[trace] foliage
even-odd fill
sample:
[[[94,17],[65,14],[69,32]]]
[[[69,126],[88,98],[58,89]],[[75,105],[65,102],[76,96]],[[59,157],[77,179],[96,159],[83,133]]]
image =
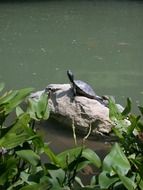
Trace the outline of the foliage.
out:
[[[112,148],[110,153],[106,156],[103,162],[103,170],[99,176],[99,183],[101,188],[106,189],[129,189],[127,190],[136,189],[143,189],[143,167],[142,169],[143,161],[143,126],[142,117],[137,115],[131,114],[131,99],[127,98],[127,104],[125,108],[122,112],[119,111],[117,106],[111,99],[109,103],[110,111],[110,117],[112,121],[114,126],[113,130],[115,134],[118,139],[118,145],[116,142],[115,144]],[[140,112],[141,110],[141,114],[143,117],[143,111],[142,113],[143,108],[139,105]]]
[[[29,190],[33,188],[43,190],[49,189],[53,190],[60,189],[72,189],[74,186],[78,171],[79,171],[89,163],[93,164],[97,167],[101,167],[101,163],[100,159],[95,152],[83,146],[74,148],[56,155],[43,140],[36,130],[35,126],[35,122],[48,119],[49,115],[48,104],[48,98],[46,93],[43,93],[38,100],[30,98],[31,97],[27,98],[26,108],[24,111],[21,106],[25,98],[29,96],[33,89],[29,88],[29,89],[16,90],[5,93],[0,98],[0,172],[0,189],[6,189],[10,190],[14,189]],[[42,163],[41,158],[42,153],[46,155],[51,162],[46,163]],[[7,124],[7,119],[12,115],[12,120],[10,125]],[[0,86],[0,91],[4,87],[2,83]],[[16,117],[13,117],[13,113],[16,113]]]
[[[143,109],[140,105],[139,108],[142,116],[138,116],[131,114],[131,100],[127,98],[127,105],[122,113],[119,111],[115,103],[111,100],[109,100],[110,116],[114,126],[113,130],[118,140],[112,147],[102,162],[94,151],[84,146],[85,145],[75,147],[60,153],[56,154],[51,150],[48,144],[44,142],[42,138],[36,130],[35,123],[43,120],[47,120],[49,116],[48,101],[48,97],[46,93],[44,93],[36,100],[29,97],[29,95],[34,89],[28,88],[29,89],[15,90],[4,93],[0,98],[0,176],[0,189],[5,190],[33,190],[34,188],[38,190],[70,190],[74,189],[79,190],[100,190],[102,189],[107,190],[126,189],[130,190],[137,189],[143,190],[143,171],[142,167],[143,163],[143,124],[142,119],[143,113]],[[78,175],[79,171],[85,168],[88,164],[93,165],[101,171],[98,175],[93,176],[89,185],[84,185]],[[41,156],[44,154],[50,160],[45,163],[41,162]],[[24,101],[27,97],[26,108],[22,109],[21,103],[25,102]],[[3,90],[4,85],[0,83],[0,91]],[[7,122],[11,116],[12,120],[9,126]]]

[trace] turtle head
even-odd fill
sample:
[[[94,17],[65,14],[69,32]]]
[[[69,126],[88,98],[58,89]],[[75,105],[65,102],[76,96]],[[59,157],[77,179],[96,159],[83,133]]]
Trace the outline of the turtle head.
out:
[[[72,70],[67,70],[67,74],[71,83],[75,82],[74,81],[74,76],[72,72],[70,71]]]

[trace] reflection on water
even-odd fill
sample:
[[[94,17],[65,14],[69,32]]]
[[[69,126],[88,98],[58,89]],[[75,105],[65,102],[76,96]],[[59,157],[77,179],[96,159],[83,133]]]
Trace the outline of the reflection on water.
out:
[[[56,122],[51,119],[39,125],[41,135],[45,138],[46,142],[50,142],[50,146],[55,153],[58,153],[67,149],[75,147],[75,143],[74,141],[72,129],[68,127],[62,125]],[[107,141],[101,142],[102,141],[89,140],[92,138],[89,138],[89,139],[85,141],[85,145],[90,148],[91,148],[96,151],[97,154],[102,158],[103,158],[109,149],[110,147],[110,143],[105,142]],[[77,141],[78,145],[82,145],[83,136],[76,134],[77,136]]]
[[[49,120],[40,124],[39,123],[39,127],[37,126],[40,130],[39,132],[41,136],[42,135],[46,142],[48,142],[50,147],[54,152],[55,153],[59,153],[67,149],[75,147],[72,130],[68,128],[65,126],[63,126],[56,122],[52,120]],[[90,139],[86,140],[84,145],[87,147],[88,147],[95,151],[102,160],[110,149],[111,146],[110,143],[102,142],[94,140],[88,140]],[[81,179],[84,185],[85,184],[86,185],[90,183],[91,177],[96,174],[98,173],[97,168],[95,168],[92,166],[87,166],[84,170],[79,173]],[[77,143],[78,145],[82,145],[83,140],[82,142],[83,137],[81,135],[77,134]],[[47,157],[43,155],[42,159],[44,162],[47,161]]]

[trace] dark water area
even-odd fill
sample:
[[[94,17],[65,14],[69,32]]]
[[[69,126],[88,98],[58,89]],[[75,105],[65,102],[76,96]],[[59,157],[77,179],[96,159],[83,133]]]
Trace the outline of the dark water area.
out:
[[[143,77],[143,1],[131,0],[89,0],[79,1],[61,0],[23,1],[12,1],[0,1],[0,81],[6,83],[6,89],[18,89],[26,87],[34,87],[36,91],[41,90],[51,83],[69,83],[66,73],[66,69],[71,69],[74,73],[77,79],[84,80],[90,84],[98,95],[113,95],[118,103],[125,105],[126,97],[131,97],[133,101],[133,111],[137,113],[137,108],[136,104],[143,104],[143,84],[142,86]],[[50,146],[57,153],[70,147],[74,146],[72,131],[66,130],[60,125],[50,121],[41,125],[45,140],[51,142]],[[88,146],[97,152],[103,158],[108,149],[109,145],[105,143],[94,140],[90,140],[86,142]],[[78,137],[80,143],[83,137]]]
[[[71,128],[60,124],[52,119],[49,119],[48,121],[40,123],[38,127],[40,129],[40,133],[45,139],[45,141],[49,143],[49,145],[55,153],[59,153],[69,148],[76,147],[75,142],[73,136],[73,132]],[[106,139],[102,138],[102,140],[94,137],[89,137],[84,143],[85,146],[92,149],[93,150],[103,159],[106,154],[109,150],[111,146],[111,142],[107,142]],[[77,145],[81,146],[83,145],[83,141],[84,135],[82,135],[78,133],[76,133],[77,143]],[[58,148],[57,150],[57,145],[59,145]]]
[[[102,141],[100,138],[100,140],[94,137],[89,137],[83,144],[83,140],[84,136],[79,134],[80,133],[76,133],[77,143],[77,145],[75,145],[75,142],[73,136],[73,130],[66,126],[64,126],[51,119],[49,121],[43,122],[37,126],[40,130],[39,131],[40,135],[44,138],[47,143],[49,143],[49,147],[57,154],[63,151],[77,146],[81,146],[83,145],[94,150],[99,157],[103,160],[111,148],[111,142],[107,142],[102,136]],[[79,175],[82,181],[85,185],[89,184],[92,176],[98,174],[99,170],[95,167],[92,165],[88,165],[84,170],[80,171],[78,175]],[[41,158],[43,161],[44,162],[48,161],[47,157],[46,156],[42,156]]]

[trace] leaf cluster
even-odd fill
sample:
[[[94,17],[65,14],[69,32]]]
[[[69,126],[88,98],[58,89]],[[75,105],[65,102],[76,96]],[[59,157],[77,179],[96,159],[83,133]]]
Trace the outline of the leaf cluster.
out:
[[[31,88],[9,91],[0,96],[0,174],[0,189],[5,190],[31,190],[35,189],[40,190],[99,190],[114,190],[123,189],[132,190],[136,189],[143,190],[143,171],[142,167],[143,163],[143,124],[142,119],[143,113],[143,109],[140,105],[139,108],[141,115],[137,116],[131,113],[131,100],[127,98],[127,105],[121,113],[114,101],[109,100],[110,118],[114,126],[113,131],[118,140],[111,148],[110,152],[106,156],[102,162],[99,157],[94,151],[88,148],[83,145],[72,148],[58,154],[55,154],[39,134],[35,127],[36,122],[43,120],[47,120],[49,116],[48,99],[48,95],[44,93],[36,100],[29,97],[29,94],[34,90]],[[101,171],[92,177],[89,185],[84,185],[78,175],[81,170],[82,170],[89,165],[93,165]],[[22,109],[21,105],[25,100],[26,97],[27,99],[26,109]],[[47,163],[41,161],[41,157],[44,154],[48,159]],[[12,121],[7,125],[7,121],[12,114]],[[0,83],[0,92],[3,89],[4,85]],[[15,116],[13,118],[13,112]]]
[[[33,89],[29,88],[25,89],[10,91],[3,94],[0,98],[0,172],[0,189],[5,190],[20,190],[26,190],[35,189],[44,190],[49,189],[54,190],[67,189],[74,189],[74,184],[77,178],[77,173],[89,163],[93,164],[97,167],[101,167],[101,163],[100,159],[95,152],[83,146],[74,148],[61,153],[57,155],[49,148],[48,144],[44,142],[42,138],[38,133],[35,127],[35,123],[43,120],[47,120],[49,116],[48,97],[46,93],[43,93],[38,100],[34,99],[29,96]],[[46,163],[41,162],[41,156],[44,154],[50,160]],[[13,113],[17,115],[12,118],[10,125],[7,124],[7,120]],[[26,99],[27,105],[25,110],[22,109],[21,104]],[[1,83],[0,87],[2,91],[3,86]]]

